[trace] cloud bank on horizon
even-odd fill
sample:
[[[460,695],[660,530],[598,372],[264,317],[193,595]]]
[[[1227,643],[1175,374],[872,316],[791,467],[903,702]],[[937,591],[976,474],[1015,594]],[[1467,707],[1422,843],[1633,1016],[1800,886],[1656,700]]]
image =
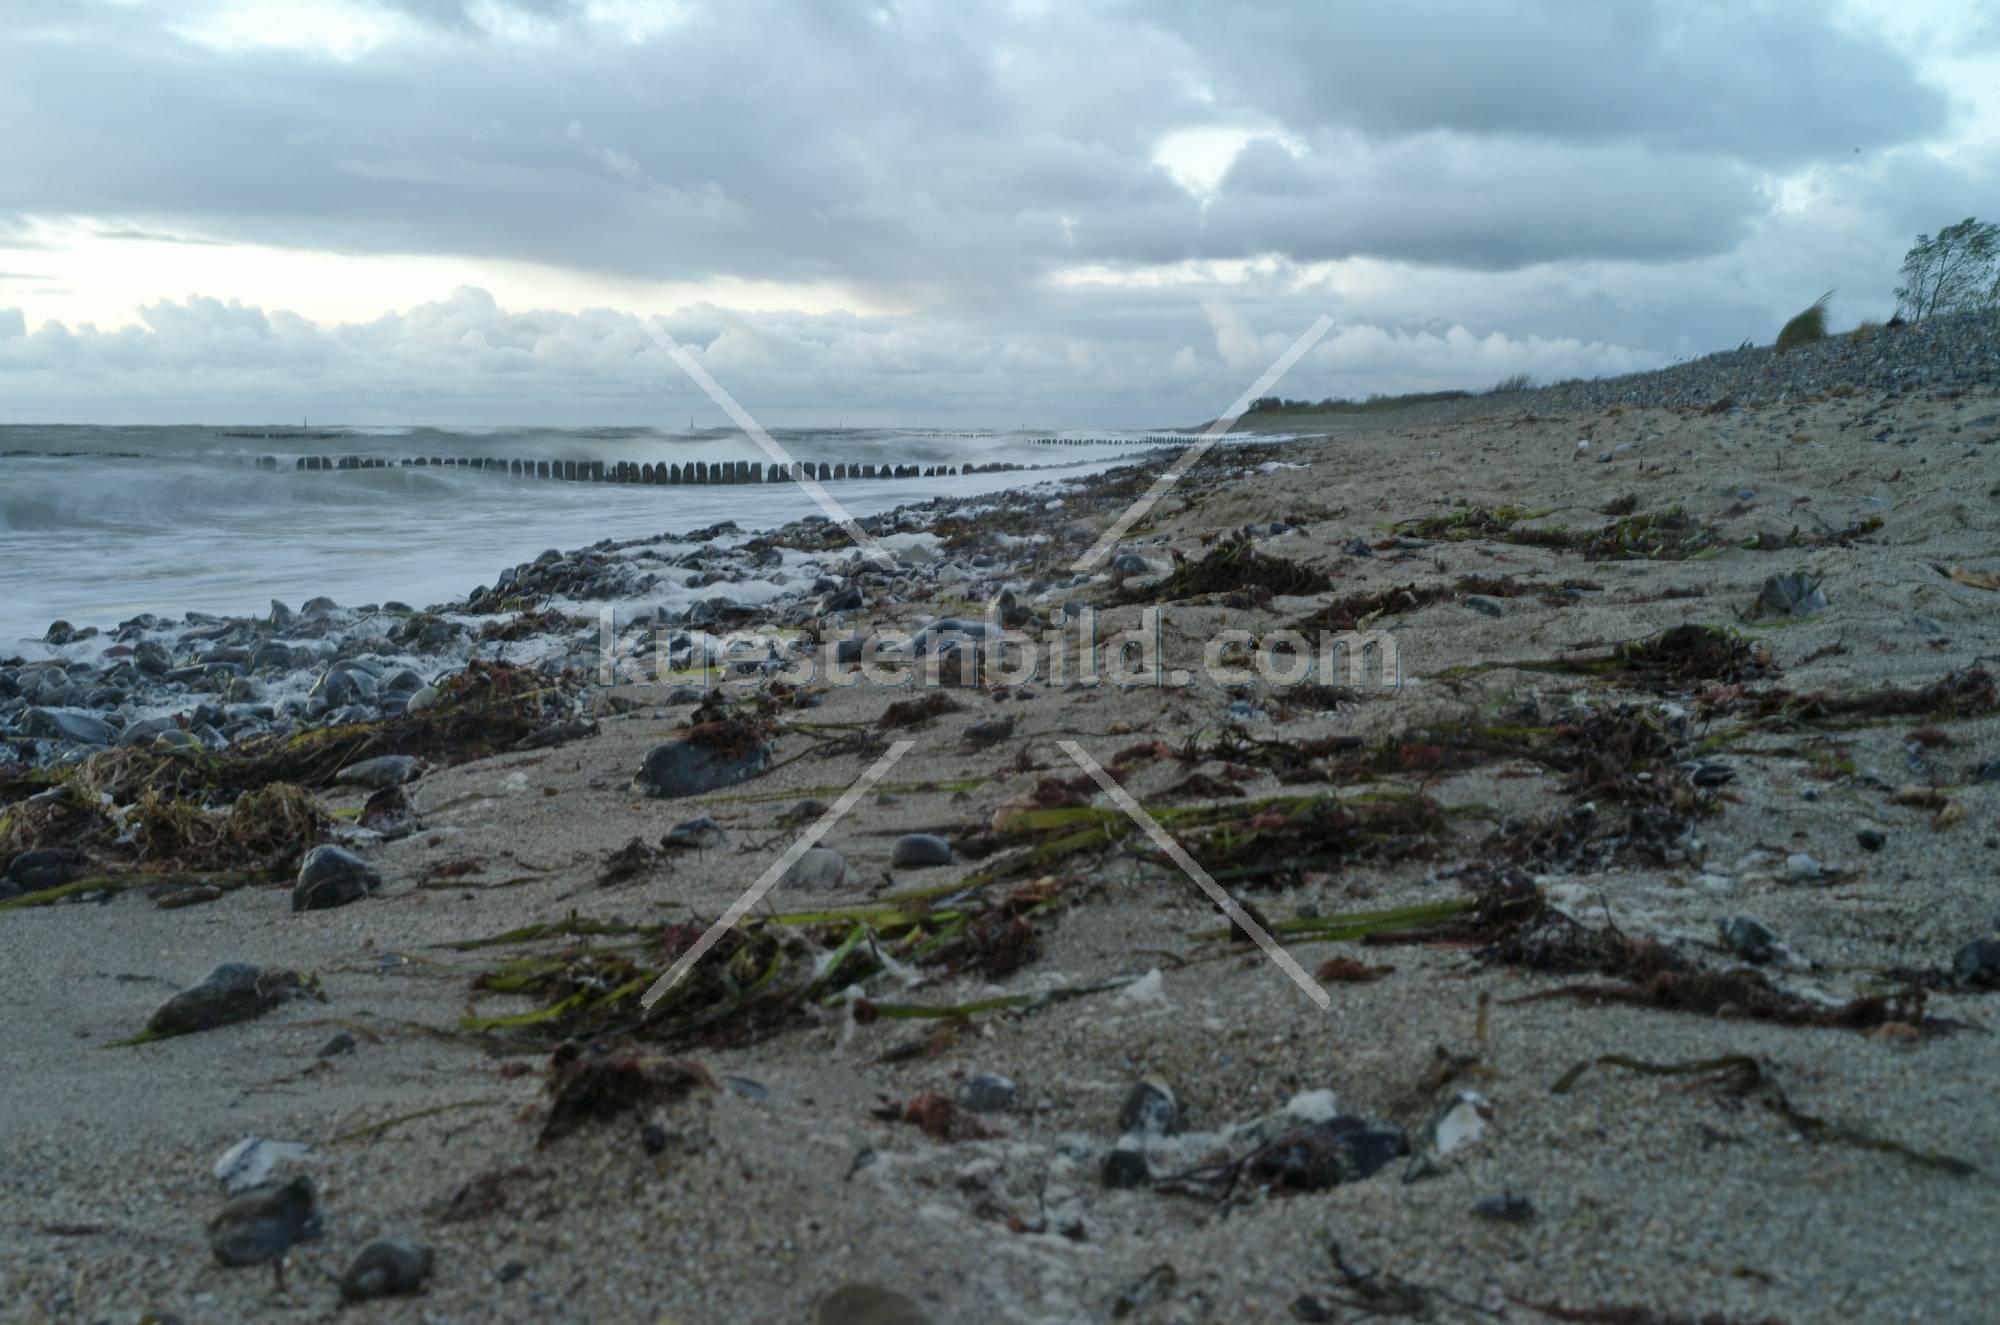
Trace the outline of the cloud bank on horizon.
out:
[[[752,409],[774,422],[1174,423],[1211,415],[1319,312],[1340,325],[1282,387],[1308,398],[1625,372],[1771,335],[1784,317],[1835,286],[1835,322],[1886,313],[1903,248],[2000,194],[2000,3],[1890,0],[1419,0],[1366,12],[1322,4],[1044,3],[712,4],[595,0],[15,0],[0,55],[0,413],[12,420],[158,421],[296,416],[369,422],[641,421],[713,414],[646,339],[636,319],[655,315]]]

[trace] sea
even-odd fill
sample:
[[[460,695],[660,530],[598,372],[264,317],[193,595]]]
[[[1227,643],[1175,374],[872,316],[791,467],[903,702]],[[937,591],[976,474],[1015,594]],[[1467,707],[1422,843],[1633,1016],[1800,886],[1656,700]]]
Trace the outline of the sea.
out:
[[[542,480],[471,467],[403,466],[406,457],[676,464],[769,459],[746,435],[733,429],[571,428],[298,428],[0,425],[0,655],[42,638],[53,620],[107,628],[141,613],[263,615],[273,599],[292,605],[323,594],[346,606],[397,600],[419,607],[450,603],[542,550],[677,533],[733,520],[746,530],[774,527],[820,510],[799,484],[647,485]],[[816,464],[958,466],[1010,462],[1044,469],[928,478],[846,479],[824,485],[848,512],[859,518],[939,495],[963,497],[1096,471],[1125,459],[1160,434],[1101,430],[1086,433],[797,427],[770,434],[795,459]],[[387,467],[302,471],[297,462],[306,456],[382,458]]]

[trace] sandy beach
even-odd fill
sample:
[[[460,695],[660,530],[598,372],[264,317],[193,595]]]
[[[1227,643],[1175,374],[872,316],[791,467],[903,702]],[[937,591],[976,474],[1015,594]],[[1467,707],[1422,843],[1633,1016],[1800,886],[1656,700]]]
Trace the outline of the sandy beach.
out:
[[[862,637],[980,615],[1003,589],[1031,632],[1092,612],[1105,640],[1158,609],[1160,656],[1186,683],[964,685],[940,691],[758,673],[703,696],[679,681],[598,685],[587,596],[563,597],[535,669],[288,747],[282,765],[327,817],[275,857],[185,870],[142,832],[169,781],[218,812],[277,746],[233,747],[178,766],[146,746],[8,771],[9,852],[42,846],[21,807],[75,798],[76,882],[18,892],[0,911],[0,960],[10,974],[0,1315],[10,1320],[1201,1321],[1275,1320],[1970,1321],[1992,1316],[2000,1279],[1987,1245],[2000,1170],[1999,942],[2000,668],[2000,398],[1990,388],[1939,395],[1850,387],[1780,402],[1560,408],[1535,396],[1284,425],[1313,437],[1220,446],[1121,540],[1116,572],[1068,569],[1165,464],[898,511],[866,522],[896,553],[893,572],[861,563],[836,527],[797,523],[749,541],[800,568],[798,593],[756,606],[757,624]],[[215,1162],[245,1137],[291,1144],[276,1172],[310,1177],[324,1230],[290,1248],[285,1278],[217,1263],[205,1227],[226,1202]],[[1388,633],[1402,674],[1282,684],[1243,662],[1220,680],[1201,661],[1219,632]],[[775,888],[651,1011],[638,995],[897,740],[914,745],[821,841],[844,861]],[[298,973],[308,992],[228,1025],[136,1043],[156,1007],[227,961]],[[1243,904],[1328,997],[1323,1011],[1094,785],[1061,743],[1076,742]],[[334,1281],[365,1244],[393,1236],[432,1251],[423,1292],[343,1310]],[[299,849],[342,842],[381,878],[345,905],[294,910]],[[650,751],[689,743],[712,766],[751,774],[691,796],[635,790]],[[356,757],[417,759],[399,800],[333,780]],[[909,834],[944,838],[950,864],[893,865]]]

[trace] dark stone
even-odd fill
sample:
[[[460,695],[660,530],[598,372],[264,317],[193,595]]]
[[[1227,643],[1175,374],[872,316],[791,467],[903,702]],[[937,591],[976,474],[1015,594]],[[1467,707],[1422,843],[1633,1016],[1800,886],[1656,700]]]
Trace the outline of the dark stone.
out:
[[[433,1251],[403,1239],[386,1239],[369,1244],[344,1271],[338,1282],[342,1300],[350,1302],[415,1293],[427,1282],[433,1266]]]
[[[81,858],[78,852],[65,848],[43,848],[23,852],[13,858],[5,876],[24,891],[37,891],[62,885],[81,873]]]
[[[698,795],[739,784],[766,770],[770,760],[770,746],[743,723],[710,724],[709,736],[654,746],[634,782],[634,789],[654,798],[674,798]]]
[[[171,670],[173,662],[169,651],[157,641],[140,641],[135,648],[132,661],[139,671],[149,676],[160,676]]]
[[[1954,956],[1953,967],[1954,978],[1960,985],[1983,989],[2000,989],[2000,939],[1987,938],[1975,940],[1961,947]]]
[[[727,833],[710,816],[702,816],[678,823],[663,836],[662,845],[670,848],[687,849],[711,849],[723,845],[727,839]]]
[[[1010,715],[977,720],[966,728],[962,736],[971,745],[989,745],[1012,736],[1015,726],[1015,719]],[[1017,698],[1027,697],[1017,694]]]
[[[1500,603],[1488,597],[1477,595],[1467,596],[1463,603],[1465,607],[1490,617],[1502,617],[1506,613]]]
[[[514,748],[523,751],[555,747],[579,739],[596,734],[599,729],[597,723],[588,719],[576,718],[550,724],[530,733],[517,742]]]
[[[296,972],[277,969],[266,970],[245,963],[229,963],[216,967],[204,981],[174,995],[151,1014],[145,1030],[156,1038],[199,1032],[256,1017],[285,1002],[304,995],[306,989]]]
[[[1145,1156],[1137,1150],[1119,1148],[1112,1151],[1106,1156],[1101,1173],[1103,1186],[1113,1189],[1125,1189],[1141,1186],[1150,1180],[1149,1167]]]
[[[646,1123],[641,1132],[642,1147],[651,1155],[661,1155],[667,1148],[669,1137],[666,1127],[658,1121]]]
[[[93,716],[46,708],[34,708],[27,711],[22,722],[22,732],[31,737],[64,741],[96,746],[110,746],[117,738],[117,731],[104,721]]]
[[[358,1040],[350,1032],[340,1031],[333,1036],[320,1047],[315,1056],[322,1059],[343,1056],[355,1052],[358,1047]]]
[[[401,785],[384,787],[372,793],[362,807],[358,820],[359,826],[378,833],[386,840],[396,840],[408,835],[417,825],[414,805],[407,791]]]
[[[892,847],[891,867],[907,869],[944,866],[952,863],[952,848],[946,840],[933,834],[918,833],[901,836]]]
[[[1500,1222],[1519,1224],[1530,1222],[1534,1218],[1535,1210],[1531,1201],[1527,1197],[1510,1193],[1480,1199],[1473,1207],[1473,1212],[1483,1217]]]
[[[1859,845],[1864,849],[1872,852],[1880,850],[1886,843],[1886,834],[1879,830],[1872,828],[1864,828],[1857,830],[1856,839]]]
[[[843,855],[830,848],[816,846],[807,850],[785,871],[778,884],[785,889],[813,890],[835,889],[846,885],[852,872]]]
[[[1170,1134],[1178,1130],[1182,1122],[1181,1110],[1174,1091],[1163,1083],[1152,1080],[1142,1080],[1133,1085],[1122,1102],[1118,1116],[1118,1124],[1122,1132],[1135,1132],[1158,1135]]]
[[[378,790],[403,785],[421,776],[421,765],[415,757],[406,755],[383,755],[354,763],[340,769],[333,777],[336,783]]]
[[[217,1260],[226,1267],[244,1267],[270,1263],[284,1256],[295,1243],[319,1237],[322,1225],[316,1206],[316,1193],[310,1178],[301,1175],[280,1186],[255,1188],[230,1201],[207,1225],[208,1241]]]
[[[1344,1183],[1364,1180],[1410,1152],[1407,1134],[1398,1126],[1371,1123],[1358,1117],[1343,1116],[1293,1129],[1255,1153],[1246,1165],[1252,1176],[1285,1191],[1316,1191]]]
[[[1727,765],[1716,763],[1705,763],[1696,767],[1691,774],[1691,781],[1698,787],[1715,787],[1724,785],[1734,779],[1735,771]]]
[[[1746,917],[1733,917],[1719,924],[1722,943],[1733,953],[1744,960],[1759,965],[1767,963],[1777,956],[1782,946],[1774,930],[1760,921]]]
[[[329,909],[363,899],[380,888],[382,882],[379,873],[353,853],[339,846],[328,844],[315,847],[303,858],[292,897],[292,907],[295,912]]]
[[[1776,615],[1809,615],[1826,609],[1829,604],[1818,579],[1804,574],[1793,573],[1772,575],[1763,584],[1756,606],[1758,610]]]
[[[75,628],[66,621],[61,619],[52,622],[45,633],[44,641],[52,645],[61,646],[70,643],[76,636]]]
[[[975,1113],[991,1113],[1004,1112],[1011,1108],[1016,1095],[1016,1084],[1007,1077],[996,1074],[981,1074],[970,1078],[962,1084],[958,1093],[958,1103],[962,1108]]]

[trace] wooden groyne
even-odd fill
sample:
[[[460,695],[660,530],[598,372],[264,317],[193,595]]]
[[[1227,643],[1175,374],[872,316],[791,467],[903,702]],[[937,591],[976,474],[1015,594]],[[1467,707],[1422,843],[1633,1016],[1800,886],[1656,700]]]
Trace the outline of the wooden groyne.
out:
[[[398,468],[467,468],[525,478],[646,485],[716,485],[776,483],[811,478],[823,482],[853,479],[924,478],[1020,471],[1041,467],[1007,462],[961,465],[899,465],[850,463],[796,462],[786,465],[740,460],[673,463],[579,460],[534,460],[439,456],[391,458],[348,455],[299,457],[294,469],[311,472]],[[262,456],[257,466],[274,470],[282,467],[276,456]]]

